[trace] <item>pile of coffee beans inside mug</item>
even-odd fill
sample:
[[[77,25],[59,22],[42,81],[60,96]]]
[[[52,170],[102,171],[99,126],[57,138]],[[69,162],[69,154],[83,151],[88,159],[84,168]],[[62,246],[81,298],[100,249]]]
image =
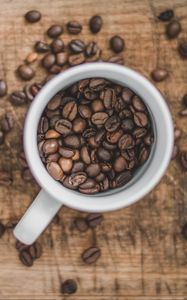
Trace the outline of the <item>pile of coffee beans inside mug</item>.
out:
[[[150,115],[146,106],[142,100],[130,89],[117,84],[103,78],[93,78],[82,80],[65,89],[58,92],[49,102],[41,118],[38,128],[38,147],[40,156],[50,175],[68,188],[86,194],[93,194],[120,187],[124,185],[131,180],[136,170],[146,162],[150,153],[154,138],[153,129]]]

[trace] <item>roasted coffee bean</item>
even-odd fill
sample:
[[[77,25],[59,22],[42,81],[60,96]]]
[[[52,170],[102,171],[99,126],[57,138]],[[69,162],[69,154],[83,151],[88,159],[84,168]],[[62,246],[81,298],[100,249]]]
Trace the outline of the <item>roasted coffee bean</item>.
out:
[[[33,23],[38,22],[41,18],[41,13],[39,11],[35,10],[30,10],[32,11],[28,11],[25,15],[25,19],[30,23]]]
[[[184,95],[182,99],[182,104],[187,107],[187,93],[185,94]]]
[[[120,187],[124,185],[131,180],[132,176],[131,172],[130,171],[126,171],[122,173],[120,173],[120,174],[116,176],[115,180],[117,188],[118,187]]]
[[[89,79],[85,79],[78,82],[78,84],[77,89],[78,87],[78,89],[81,93],[85,91],[84,90],[88,85],[90,80]]]
[[[121,97],[124,102],[124,103],[129,104],[131,104],[131,100],[134,95],[134,94],[130,89],[126,88],[124,88],[122,92]]]
[[[80,159],[80,154],[79,150],[75,150],[75,154],[73,155],[72,160],[75,161]],[[81,141],[81,136],[80,138],[80,143]]]
[[[103,148],[100,147],[97,152],[98,158],[102,161],[106,161],[106,162],[110,161],[111,157],[112,157],[111,153],[107,150]]]
[[[84,119],[80,118],[76,118],[75,120],[74,118],[73,125],[73,131],[76,133],[82,133],[86,127],[86,121]]]
[[[175,38],[179,35],[182,30],[182,28],[180,22],[176,21],[178,20],[175,20],[171,21],[171,22],[167,24],[166,29],[166,34],[169,39],[171,39]]]
[[[51,162],[47,164],[47,169],[50,175],[56,180],[60,180],[62,179],[64,174],[63,175],[63,171],[58,163],[54,162]]]
[[[88,175],[90,177],[96,177],[100,172],[100,168],[99,164],[95,163],[91,163],[85,170],[85,171]]]
[[[73,182],[70,182],[70,176],[65,176],[67,177],[63,177],[63,179],[61,181],[63,185],[67,188],[74,190],[78,189],[77,188],[77,186],[75,186],[71,183]]]
[[[48,36],[52,38],[55,38],[59,36],[63,33],[63,29],[61,25],[54,24],[56,25],[52,25],[47,31]]]
[[[119,116],[121,119],[130,118],[132,117],[132,112],[128,109],[123,109],[123,110],[119,112]]]
[[[105,137],[106,136],[106,132],[104,128],[103,128],[99,130],[95,133],[95,140],[97,144],[101,143]]]
[[[71,66],[75,66],[81,64],[85,62],[85,58],[83,53],[79,53],[81,54],[77,54],[71,55],[69,56],[68,61],[70,65]]]
[[[120,36],[116,35],[117,36],[113,36],[110,40],[110,46],[112,50],[116,53],[118,53],[124,50],[124,41]]]
[[[51,110],[55,110],[59,108],[61,103],[61,98],[60,94],[57,94],[48,102],[47,109]]]
[[[59,153],[56,153],[48,155],[45,161],[47,162],[45,163],[56,162],[59,160],[60,156],[60,154]]]
[[[79,217],[75,219],[74,223],[77,229],[81,232],[86,232],[88,230],[88,226],[87,223],[84,218]]]
[[[19,257],[20,260],[25,266],[30,267],[33,265],[33,259],[29,252],[25,250],[24,250],[20,252]]]
[[[35,76],[35,72],[30,66],[26,65],[20,65],[17,70],[18,75],[22,78],[20,79],[27,80],[25,81],[30,80]]]
[[[64,52],[59,52],[61,53],[57,53],[56,56],[56,61],[57,65],[62,67],[63,66],[66,64],[67,64],[68,60],[68,54]]]
[[[72,173],[75,173],[84,171],[85,166],[83,162],[81,161],[77,161],[75,162],[74,162],[72,170]]]
[[[85,54],[87,57],[91,57],[95,55],[97,53],[98,49],[98,48],[97,44],[93,41],[89,43],[88,44],[85,49]]]
[[[84,163],[89,165],[91,162],[90,153],[89,155],[88,147],[87,146],[83,146],[80,151],[80,155],[82,160]]]
[[[45,141],[43,145],[42,149],[45,155],[53,154],[53,153],[57,152],[57,151],[59,147],[58,141],[55,139],[49,139]]]
[[[76,151],[69,148],[61,147],[60,147],[58,152],[59,152],[60,155],[65,158],[72,158],[74,156],[75,152]]]
[[[27,101],[27,99],[26,94],[22,91],[17,91],[13,92],[10,96],[10,99],[12,104],[18,106],[25,104]]]
[[[78,111],[81,117],[85,119],[89,119],[91,118],[92,112],[90,108],[86,105],[84,105],[82,104],[78,106]]]
[[[152,135],[150,134],[149,134],[145,136],[144,139],[144,143],[149,146],[151,146],[153,143],[154,139]]]
[[[97,247],[91,247],[87,249],[83,252],[82,257],[83,262],[87,264],[95,263],[99,258],[101,255],[101,250]]]
[[[99,225],[100,225],[103,220],[103,215],[102,215],[99,213],[92,213],[88,215],[86,219],[87,223],[89,227],[94,228]]]
[[[121,172],[125,170],[127,166],[127,164],[125,158],[121,156],[120,156],[116,158],[114,162],[114,170],[117,172]]]
[[[89,26],[92,33],[94,33],[94,34],[99,32],[101,29],[103,22],[102,17],[98,15],[96,15],[92,17],[89,22]]]
[[[104,90],[100,93],[100,98],[103,99],[103,102],[106,109],[112,109],[115,105],[116,101],[116,97],[115,92],[113,89],[108,88]]]
[[[8,90],[7,84],[5,80],[1,79],[0,82],[0,97],[2,97],[6,95],[7,94],[7,90]]]
[[[119,140],[123,134],[123,131],[120,129],[114,132],[107,132],[106,138],[107,136],[107,141],[112,144],[116,144]]]
[[[26,250],[30,247],[29,246],[17,240],[15,246],[16,249],[20,252],[24,251],[22,250]]]
[[[0,144],[1,146],[4,142],[5,138],[5,134],[1,129],[0,132]]]
[[[45,135],[45,139],[49,139],[58,138],[60,137],[60,133],[59,133],[56,131],[52,129],[51,129],[47,131]]]
[[[26,63],[30,64],[34,62],[38,59],[38,54],[36,52],[32,52],[28,54],[25,60]]]
[[[100,165],[101,167],[101,171],[104,173],[110,172],[112,168],[112,167],[111,163],[103,162],[105,163],[101,163]]]
[[[99,186],[100,184],[100,191],[102,192],[108,190],[110,186],[109,185],[109,181],[107,177],[105,177],[105,179],[101,182],[100,182]]]
[[[187,223],[185,223],[182,228],[182,231],[181,231],[183,238],[187,240]]]
[[[0,238],[3,236],[6,230],[5,226],[0,222]]]
[[[12,175],[8,172],[4,171],[0,171],[0,185],[4,186],[8,186],[12,184],[13,180]]]
[[[84,95],[86,99],[90,100],[94,100],[97,99],[98,95],[97,97],[97,92],[95,92],[89,88],[86,88],[84,91]]]
[[[47,69],[51,68],[55,63],[56,59],[55,55],[50,53],[48,54],[46,54],[43,59],[42,62],[43,67]]]
[[[139,155],[138,159],[140,164],[143,164],[148,158],[149,154],[148,150],[144,147],[142,147],[139,153]]]
[[[111,151],[112,149],[112,151],[116,149],[117,147],[117,145],[116,144],[112,144],[104,140],[102,143],[103,147],[108,150]]]
[[[134,115],[134,121],[137,126],[142,127],[146,127],[148,124],[148,119],[146,114],[141,112],[136,112]]]
[[[56,64],[55,64],[51,66],[48,71],[50,74],[59,74],[61,71],[61,67]]]
[[[82,26],[79,22],[75,21],[72,21],[68,22],[66,26],[67,26],[67,29],[69,33],[74,34],[79,34],[82,30]]]
[[[51,44],[50,47],[51,45],[51,49],[54,54],[56,54],[60,52],[64,51],[65,45],[64,47],[64,42],[59,38],[55,39],[54,39]]]
[[[124,60],[122,56],[116,55],[114,56],[109,57],[107,61],[111,63],[113,63],[123,65],[124,64]]]
[[[106,177],[103,173],[99,173],[95,178],[95,179],[98,183],[102,182],[105,178]]]
[[[77,39],[75,40],[71,40],[71,42],[69,44],[69,48],[73,53],[77,54],[83,52],[85,48],[85,43],[81,40]]]
[[[102,78],[98,78],[94,79],[91,79],[89,83],[89,86],[91,90],[98,92],[102,90],[106,85],[106,80]]]
[[[60,292],[63,294],[74,294],[77,290],[77,284],[74,280],[70,279],[69,279],[65,281],[61,284]]]
[[[125,133],[126,132],[131,132],[134,128],[134,121],[133,123],[132,119],[127,119],[129,118],[125,119],[124,119],[121,124],[121,126]]]
[[[92,100],[91,107],[94,113],[95,112],[101,112],[105,110],[103,109],[105,109],[102,101],[100,100],[94,100],[93,102]]]
[[[132,100],[132,104],[135,110],[139,111],[143,111],[143,113],[146,109],[144,104],[140,98],[136,95],[134,96],[133,96]]]
[[[38,128],[38,132],[44,134],[48,131],[49,127],[49,125],[48,118],[44,116],[44,117],[41,118],[39,124]]]
[[[68,103],[64,106],[62,113],[63,117],[66,119],[70,120],[70,121],[74,120],[77,114],[77,104],[73,101]]]
[[[84,183],[80,185],[80,188],[83,189],[88,189],[92,188],[96,186],[96,183],[94,179],[90,178],[88,178]]]
[[[180,116],[187,116],[187,109],[184,109],[179,112]]]
[[[109,116],[108,115],[107,113],[103,112],[96,112],[98,113],[94,113],[91,118],[92,123],[95,125],[104,125]]]
[[[42,253],[42,248],[40,243],[39,242],[35,242],[35,243],[30,246],[29,245],[28,251],[32,258],[33,259],[37,259],[41,257]]]
[[[180,161],[181,165],[185,171],[186,169],[187,171],[187,152],[186,151],[182,151],[180,154]]]
[[[77,173],[73,173],[73,174],[69,176],[69,182],[72,186],[77,187],[84,183],[87,179],[87,176],[85,172],[79,172]]]
[[[170,21],[174,16],[174,14],[173,10],[169,9],[168,9],[164,11],[159,14],[158,19],[164,22]]]
[[[80,138],[78,136],[74,135],[69,135],[65,137],[64,140],[65,145],[71,148],[75,149],[80,148]]]
[[[50,50],[50,46],[45,42],[41,41],[37,41],[35,45],[35,50],[39,53],[45,53],[49,51]]]
[[[95,128],[93,127],[89,128],[91,127],[87,128],[86,131],[85,129],[82,135],[83,138],[87,138],[86,139],[96,135],[96,131],[97,132]]]
[[[94,136],[93,136],[89,138],[88,139],[87,141],[89,146],[94,149],[98,147],[98,144],[95,140]]]
[[[7,114],[3,115],[0,121],[0,123],[2,131],[7,132],[8,132],[13,128],[14,124],[14,118],[12,114],[13,113],[8,113],[10,112],[6,113]]]
[[[58,162],[60,166],[64,173],[70,173],[71,169],[72,169],[73,163],[72,159],[70,158],[61,157]]]
[[[24,152],[21,152],[19,158],[19,162],[22,168],[27,168],[28,167],[26,159],[25,154]]]
[[[146,135],[147,131],[145,128],[136,128],[133,132],[133,136],[137,139],[144,137]]]
[[[33,177],[31,172],[29,168],[28,167],[24,169],[23,168],[21,175],[23,180],[28,182],[33,180]]]
[[[109,132],[113,132],[117,130],[117,129],[120,125],[120,120],[116,115],[112,115],[112,116],[108,118],[104,125],[106,130]]]
[[[130,134],[124,134],[119,140],[118,145],[121,150],[124,150],[133,148],[135,144],[135,142],[133,138]]]
[[[182,58],[187,59],[187,40],[183,40],[185,41],[181,41],[179,44],[178,48],[179,54],[180,54]]]
[[[100,190],[100,188],[98,184],[95,185],[95,186],[91,188],[86,188],[88,189],[84,188],[84,189],[79,187],[79,192],[83,193],[84,194],[95,194],[99,192]]]
[[[177,157],[179,150],[178,146],[175,144],[174,144],[171,158],[173,160]]]
[[[55,124],[55,130],[61,134],[61,135],[66,136],[71,133],[72,127],[72,123],[69,121],[65,119],[58,119],[56,123]]]
[[[157,82],[160,82],[164,80],[168,77],[169,74],[168,74],[167,70],[159,68],[160,69],[156,69],[152,71],[151,75],[153,80]]]

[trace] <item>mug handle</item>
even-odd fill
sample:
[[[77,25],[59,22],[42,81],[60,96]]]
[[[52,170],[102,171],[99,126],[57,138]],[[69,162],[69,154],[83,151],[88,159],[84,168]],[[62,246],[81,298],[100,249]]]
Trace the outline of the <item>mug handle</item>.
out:
[[[13,232],[16,238],[23,243],[27,245],[34,243],[39,236],[45,229],[59,210],[62,206],[62,203],[53,198],[47,193],[43,190],[41,190],[33,202],[19,222],[15,228]]]

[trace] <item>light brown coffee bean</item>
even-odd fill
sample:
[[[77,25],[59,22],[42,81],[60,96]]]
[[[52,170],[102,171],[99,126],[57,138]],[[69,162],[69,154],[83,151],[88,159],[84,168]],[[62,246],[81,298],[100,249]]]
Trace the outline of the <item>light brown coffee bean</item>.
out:
[[[127,164],[125,158],[121,156],[120,156],[116,158],[113,165],[115,171],[117,172],[121,172],[125,170],[127,166]]]
[[[88,147],[87,146],[83,146],[80,151],[80,155],[82,160],[84,163],[89,165],[91,162],[90,153],[89,155]]]
[[[38,54],[36,52],[32,52],[28,54],[25,60],[27,64],[28,62],[28,64],[32,63],[38,59]]]
[[[78,151],[76,148],[75,153],[72,158],[73,161],[76,161],[80,159],[80,154],[79,149]]]
[[[73,101],[68,103],[64,106],[62,113],[63,117],[66,119],[70,120],[70,121],[74,120],[77,114],[77,104]]]
[[[123,132],[120,128],[118,131],[112,132],[107,132],[107,141],[112,144],[116,144],[119,140],[123,134]]]
[[[48,130],[45,134],[45,138],[48,139],[52,139],[59,138],[60,137],[60,133],[59,133],[56,131],[52,129]]]
[[[59,152],[60,155],[65,158],[72,158],[74,156],[75,152],[75,150],[69,148],[61,147],[60,147],[58,152]]]
[[[56,180],[60,180],[62,179],[64,174],[62,169],[61,168],[58,163],[54,162],[51,162],[47,164],[47,169],[50,175]]]
[[[91,118],[92,112],[90,108],[86,105],[84,105],[82,104],[78,106],[78,111],[81,117],[85,119],[89,119]]]
[[[60,166],[64,173],[69,173],[71,171],[73,164],[73,162],[71,158],[68,158],[62,157],[58,160],[60,161],[58,162]]]
[[[61,96],[60,94],[56,94],[48,103],[47,107],[48,109],[53,111],[59,108],[61,103]]]
[[[45,141],[42,148],[44,154],[47,155],[52,154],[56,152],[57,152],[57,151],[59,147],[58,141],[55,139],[50,139],[46,141]]]
[[[73,131],[76,133],[82,133],[86,127],[86,125],[87,125],[85,120],[82,118],[76,118],[75,120],[74,118],[73,125]]]

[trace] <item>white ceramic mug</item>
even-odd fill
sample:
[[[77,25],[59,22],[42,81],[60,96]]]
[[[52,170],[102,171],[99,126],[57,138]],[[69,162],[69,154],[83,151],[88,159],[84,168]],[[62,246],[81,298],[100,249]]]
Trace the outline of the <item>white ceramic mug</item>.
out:
[[[24,130],[24,147],[27,161],[32,173],[36,180],[42,188],[34,201],[16,227],[14,233],[17,239],[26,244],[32,244],[44,230],[51,221],[63,204],[80,211],[93,212],[102,212],[111,211],[128,206],[140,199],[153,189],[163,176],[170,161],[173,145],[173,127],[171,115],[165,101],[160,93],[146,78],[129,68],[108,63],[91,63],[72,68],[56,76],[43,87],[36,97],[29,110],[26,119]],[[51,98],[60,90],[65,88],[82,79],[93,77],[104,77],[123,86],[129,87],[143,99],[149,109],[152,119],[155,139],[149,159],[136,173],[132,180],[122,188],[104,193],[93,195],[84,195],[75,191],[66,188],[50,176],[40,158],[37,146],[37,129],[40,118],[44,109]]]

